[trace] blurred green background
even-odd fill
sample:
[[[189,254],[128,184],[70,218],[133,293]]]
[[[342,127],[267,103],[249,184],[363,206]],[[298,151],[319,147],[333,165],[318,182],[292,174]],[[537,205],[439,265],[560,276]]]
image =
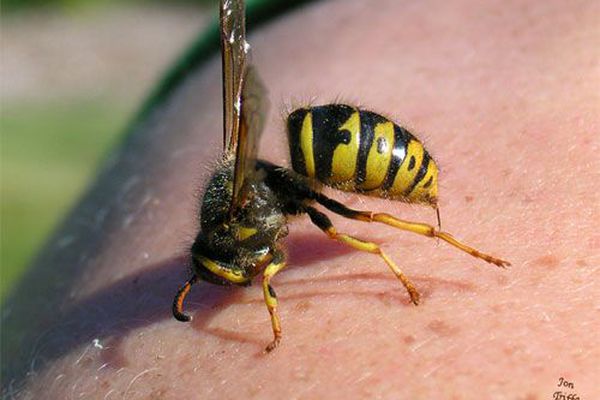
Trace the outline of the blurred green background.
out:
[[[2,55],[1,59],[0,158],[0,302],[4,299],[46,238],[59,223],[90,182],[103,159],[115,144],[147,95],[158,82],[165,71],[202,30],[207,27],[214,0],[165,1],[151,0],[105,1],[91,0],[3,0],[0,21]]]

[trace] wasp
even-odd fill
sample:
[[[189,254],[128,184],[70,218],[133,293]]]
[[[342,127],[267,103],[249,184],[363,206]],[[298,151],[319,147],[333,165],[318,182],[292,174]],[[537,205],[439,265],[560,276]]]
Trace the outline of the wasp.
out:
[[[288,216],[305,215],[330,238],[358,250],[375,254],[383,260],[404,286],[414,305],[419,304],[419,292],[395,262],[375,243],[338,232],[327,215],[315,206],[320,206],[343,217],[364,222],[376,222],[432,238],[438,238],[471,255],[501,267],[511,265],[506,261],[486,254],[457,240],[451,235],[428,224],[403,220],[388,214],[352,209],[322,193],[320,189],[323,184],[337,189],[437,208],[438,194],[437,188],[438,166],[419,140],[408,131],[381,115],[344,104],[331,104],[298,109],[290,113],[286,121],[292,170],[257,158],[258,144],[268,109],[266,90],[254,66],[250,63],[249,46],[245,38],[245,10],[243,1],[222,0],[220,14],[223,79],[223,156],[208,183],[201,204],[200,230],[191,248],[192,276],[177,292],[171,310],[178,321],[189,321],[191,317],[183,313],[183,303],[192,286],[200,280],[220,285],[248,285],[261,272],[264,300],[271,319],[273,339],[265,349],[268,353],[278,346],[282,337],[277,295],[271,283],[276,274],[286,267],[286,255],[281,241],[287,234]]]

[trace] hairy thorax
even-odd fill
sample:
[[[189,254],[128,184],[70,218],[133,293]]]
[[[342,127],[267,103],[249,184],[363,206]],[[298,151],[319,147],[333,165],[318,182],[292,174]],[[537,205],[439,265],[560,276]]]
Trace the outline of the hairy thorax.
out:
[[[243,191],[242,200],[231,209],[233,186],[233,159],[229,157],[219,164],[209,182],[202,201],[200,220],[201,229],[196,238],[192,251],[196,267],[202,269],[198,262],[198,255],[218,263],[220,267],[236,272],[250,279],[258,273],[267,256],[276,246],[277,241],[287,234],[285,214],[282,210],[282,205],[277,195],[269,187],[261,176],[261,169],[257,170],[255,179],[249,179]],[[213,276],[207,276],[200,270],[202,277],[213,282],[223,284],[223,280]]]

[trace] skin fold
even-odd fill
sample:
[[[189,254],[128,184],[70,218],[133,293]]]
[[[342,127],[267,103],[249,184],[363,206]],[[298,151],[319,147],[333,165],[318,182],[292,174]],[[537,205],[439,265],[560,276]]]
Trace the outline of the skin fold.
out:
[[[288,166],[284,126],[285,113],[298,106],[342,101],[384,114],[419,136],[440,167],[440,205],[443,228],[476,248],[511,261],[513,267],[503,270],[460,252],[444,243],[379,225],[331,217],[338,231],[377,242],[403,270],[421,293],[421,305],[412,305],[403,287],[377,256],[353,250],[330,240],[304,216],[292,220],[286,244],[289,266],[271,281],[278,295],[283,334],[281,345],[270,355],[262,352],[273,336],[259,281],[249,288],[223,288],[201,282],[194,287],[185,304],[194,321],[184,324],[173,319],[169,310],[176,290],[189,276],[187,253],[198,228],[199,197],[221,149],[221,99],[220,60],[215,57],[142,124],[109,159],[88,192],[50,241],[3,311],[3,391],[19,398],[164,399],[347,398],[551,399],[556,391],[594,398],[600,362],[600,294],[599,173],[600,88],[598,2],[588,1],[378,1],[340,0],[311,4],[259,29],[250,36],[255,62],[270,92],[271,112],[262,141],[260,157]],[[391,213],[405,219],[437,223],[432,209],[328,190],[324,192],[353,208]],[[560,377],[573,384],[573,388],[559,387]]]

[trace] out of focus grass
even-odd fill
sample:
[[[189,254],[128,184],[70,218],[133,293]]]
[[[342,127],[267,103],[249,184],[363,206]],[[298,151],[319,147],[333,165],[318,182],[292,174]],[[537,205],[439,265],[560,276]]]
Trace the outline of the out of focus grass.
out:
[[[20,275],[48,234],[64,216],[71,204],[84,189],[102,158],[114,143],[131,112],[131,107],[108,99],[95,99],[85,98],[46,102],[27,102],[3,104],[0,121],[1,141],[0,152],[2,185],[0,211],[2,218],[0,222],[0,299],[4,298],[12,284]]]
[[[172,5],[173,3],[190,4],[197,4],[203,6],[211,6],[217,3],[218,0],[1,0],[2,10],[10,12],[16,11],[36,9],[51,9],[72,10],[76,10],[83,7],[112,5],[121,3],[151,3]]]
[[[0,21],[2,48],[0,126],[0,304],[4,300],[42,245],[93,179],[99,165],[117,141],[150,89],[158,83],[163,72],[207,23],[207,14],[215,9],[213,0],[2,0]]]

